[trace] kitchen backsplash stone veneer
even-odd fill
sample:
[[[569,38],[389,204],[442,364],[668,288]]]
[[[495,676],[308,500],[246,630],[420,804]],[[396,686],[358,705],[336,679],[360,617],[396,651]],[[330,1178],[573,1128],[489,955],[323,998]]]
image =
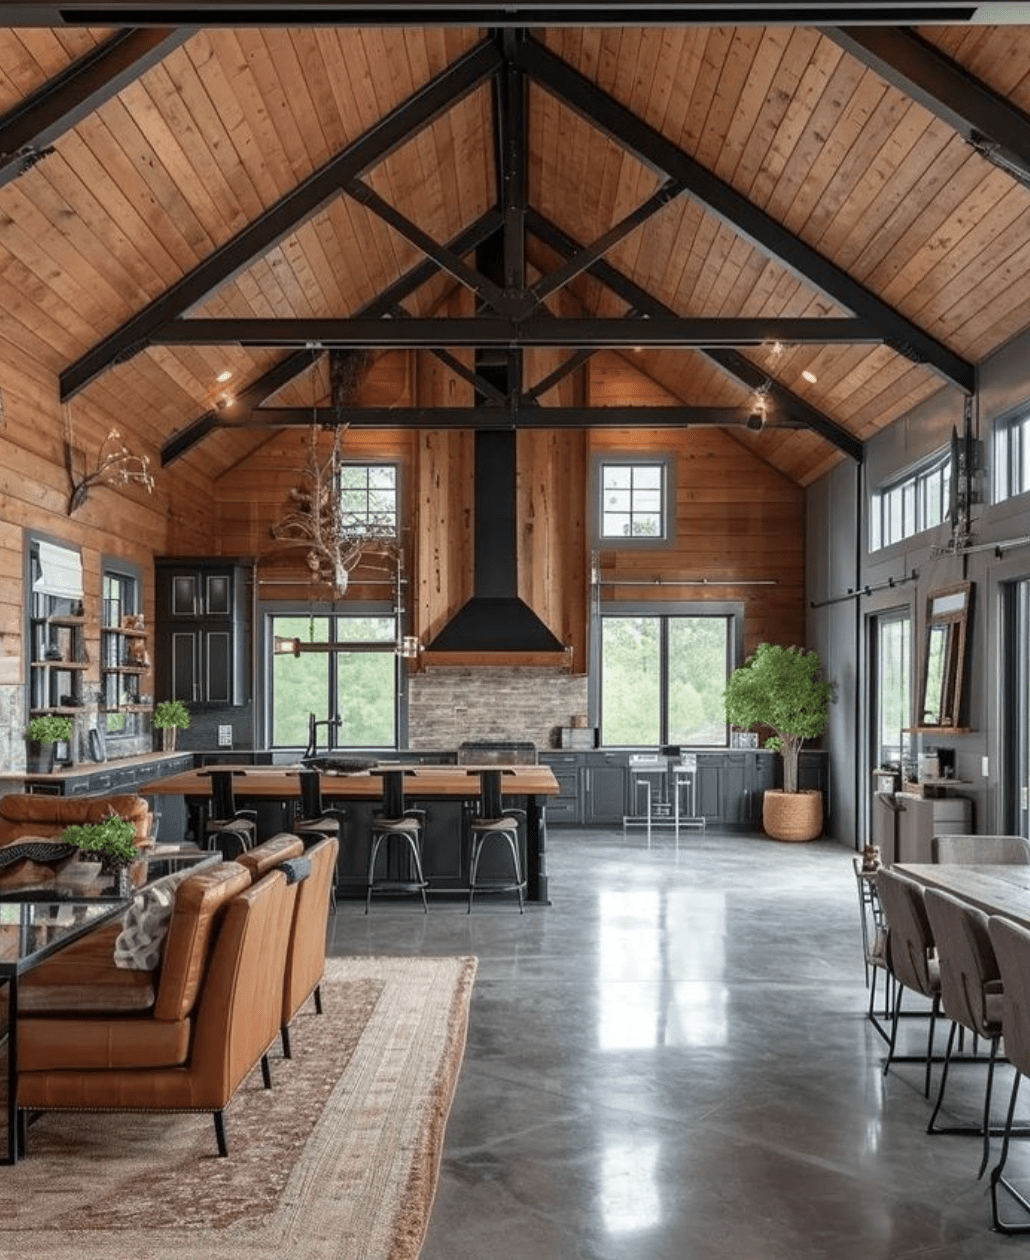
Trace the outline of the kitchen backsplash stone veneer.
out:
[[[554,746],[557,728],[571,724],[572,715],[588,713],[588,679],[548,668],[430,668],[411,677],[409,683],[409,744],[412,749],[456,748],[463,741],[495,739],[530,740],[540,748]]]

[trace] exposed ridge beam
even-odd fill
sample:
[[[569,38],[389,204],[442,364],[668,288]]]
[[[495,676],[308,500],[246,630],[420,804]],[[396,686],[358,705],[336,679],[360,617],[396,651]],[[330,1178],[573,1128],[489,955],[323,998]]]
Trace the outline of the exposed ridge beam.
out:
[[[153,333],[153,344],[174,345],[310,346],[344,348],[565,347],[625,348],[644,346],[668,348],[757,345],[775,342],[828,344],[835,343],[881,342],[881,331],[873,321],[857,319],[681,317],[676,315],[652,318],[577,318],[537,317],[521,320],[490,316],[387,319],[268,319],[206,318],[174,320]]]
[[[120,30],[104,43],[77,60],[0,118],[0,188],[12,181],[46,155],[53,144],[77,124],[188,39],[195,31],[195,27]]]
[[[339,193],[345,184],[370,169],[495,74],[501,63],[495,45],[487,39],[464,55],[367,130],[360,137],[216,250],[184,277],[60,374],[61,400],[72,397],[107,368],[145,347],[160,327],[190,308],[270,249],[281,238],[317,212],[324,203]]]
[[[796,418],[806,427],[819,434],[857,462],[863,463],[865,445],[842,426],[785,387],[769,377],[756,365],[734,349],[708,349],[700,351],[747,387],[764,390],[766,399],[773,404],[777,415]],[[599,260],[589,268],[588,272],[640,314],[652,317],[665,317],[676,314],[671,308],[605,260]],[[533,212],[527,221],[531,232],[556,252],[570,254],[580,247],[576,241],[540,214]]]
[[[312,366],[322,351],[305,348],[289,355],[239,392],[233,404],[232,415],[234,420],[244,418],[260,404]],[[362,314],[371,317],[380,317],[397,308],[398,304],[415,292],[438,272],[438,266],[432,261],[427,259],[413,267],[369,302],[362,310]],[[217,410],[205,413],[167,441],[162,448],[161,463],[165,466],[184,455],[212,431],[223,426],[225,411]],[[497,230],[501,217],[495,209],[490,211],[451,242],[450,247],[458,253],[465,253],[474,249]]]
[[[537,428],[551,429],[628,428],[678,428],[696,426],[761,427],[753,407],[723,408],[698,406],[615,406],[611,407],[514,405],[510,406],[434,407],[354,407],[345,409],[346,423],[353,428],[476,429]],[[313,423],[312,408],[256,408],[246,420],[225,422],[225,428],[254,428],[299,426]],[[336,423],[332,408],[320,408],[315,415],[316,422],[329,426]]]
[[[657,171],[682,182],[695,197],[762,251],[773,256],[856,315],[879,325],[879,339],[919,362],[923,362],[968,393],[974,392],[976,368],[909,320],[710,171],[635,114],[533,38],[518,46],[515,56],[530,77],[618,143]]]
[[[971,74],[912,30],[898,27],[828,26],[820,31],[901,92],[917,101],[952,128],[991,161],[1025,183],[1030,183],[1030,116]]]

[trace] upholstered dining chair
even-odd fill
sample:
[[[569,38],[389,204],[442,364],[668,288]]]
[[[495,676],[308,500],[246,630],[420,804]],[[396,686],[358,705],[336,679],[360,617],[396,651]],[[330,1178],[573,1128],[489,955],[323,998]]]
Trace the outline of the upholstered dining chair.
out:
[[[1030,865],[1030,841],[1019,835],[937,835],[931,839],[931,855],[933,863],[951,863],[967,865],[1007,864],[1012,865]]]
[[[988,921],[989,938],[997,960],[1003,989],[1002,1018],[1006,1054],[1015,1071],[1005,1123],[999,1161],[991,1171],[990,1182],[992,1209],[992,1222],[995,1229],[1006,1234],[1030,1234],[1030,1220],[1008,1221],[1002,1219],[1000,1207],[1000,1191],[1004,1190],[1025,1212],[1030,1213],[1030,1202],[1004,1175],[1008,1157],[1018,1094],[1022,1078],[1030,1073],[1030,932],[1022,925],[1001,917],[991,916]]]
[[[876,883],[888,929],[887,942],[888,967],[895,984],[895,996],[889,1048],[884,1067],[884,1074],[897,1059],[897,1037],[902,1011],[902,998],[906,988],[930,1000],[924,1093],[929,1098],[936,1019],[940,1006],[940,977],[932,931],[926,913],[922,890],[918,884],[888,867],[881,867],[876,873]]]
[[[472,840],[470,859],[468,913],[472,911],[473,899],[476,891],[517,891],[520,913],[524,913],[524,891],[526,884],[519,849],[519,821],[526,816],[522,810],[504,807],[502,789],[503,770],[498,767],[467,772],[480,775],[480,793],[477,813],[471,819],[469,824]],[[479,881],[479,869],[484,847],[489,840],[505,840],[511,863],[511,876]]]
[[[991,1102],[994,1071],[1003,1031],[1002,1016],[1003,994],[1000,973],[988,932],[988,916],[979,909],[940,890],[930,888],[925,891],[924,903],[937,951],[943,1012],[951,1024],[936,1103],[927,1128],[928,1133],[974,1133],[983,1135],[983,1153],[977,1176],[982,1178],[990,1156]],[[957,1033],[961,1027],[990,1043],[982,1123],[980,1130],[956,1127],[937,1129],[936,1123],[943,1101]]]

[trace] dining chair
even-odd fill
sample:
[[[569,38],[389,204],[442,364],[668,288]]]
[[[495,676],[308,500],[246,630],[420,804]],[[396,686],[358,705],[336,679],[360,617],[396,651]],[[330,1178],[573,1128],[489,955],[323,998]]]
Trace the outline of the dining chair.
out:
[[[391,769],[382,771],[383,794],[381,810],[373,815],[367,876],[365,913],[369,913],[373,892],[420,892],[424,911],[429,912],[426,892],[427,882],[424,877],[421,858],[425,811],[411,808],[405,802],[403,769]],[[410,874],[403,878],[378,877],[376,871],[377,860],[381,847],[385,844],[386,861],[389,865],[391,840],[400,841],[411,867]]]
[[[988,917],[983,911],[940,890],[929,888],[924,894],[925,908],[936,946],[940,977],[942,1011],[951,1024],[936,1103],[927,1128],[928,1133],[975,1134],[983,1136],[983,1153],[977,1176],[982,1177],[989,1161],[991,1128],[990,1119],[993,1078],[1003,1031],[1002,1015],[1003,989],[998,965],[988,932]],[[962,1028],[989,1041],[990,1047],[986,1080],[982,1124],[979,1129],[960,1127],[936,1128],[936,1121],[942,1106],[957,1033]],[[973,1061],[982,1062],[982,1057],[973,1055]]]
[[[1010,865],[1030,865],[1030,841],[1020,835],[937,835],[931,839],[931,858],[934,863],[951,863],[969,865],[1005,864]]]
[[[934,940],[924,904],[922,887],[891,868],[881,867],[876,874],[876,883],[887,926],[887,958],[889,971],[895,983],[895,996],[888,1053],[884,1065],[884,1075],[899,1057],[896,1053],[904,990],[908,989],[930,1000],[924,1093],[929,1098],[936,1019],[940,1008],[940,977]]]
[[[521,861],[519,845],[519,823],[525,816],[524,811],[504,806],[502,791],[502,768],[490,768],[467,773],[479,775],[480,793],[477,811],[469,823],[472,840],[470,859],[468,913],[472,911],[473,899],[476,891],[517,892],[520,912],[524,914],[524,891],[526,883]],[[484,847],[492,839],[505,840],[511,863],[511,875],[479,881],[479,869]]]
[[[1002,1189],[1026,1212],[1030,1214],[1030,1202],[1004,1175],[1008,1157],[1018,1094],[1022,1078],[1030,1073],[1030,931],[1011,920],[992,915],[988,921],[989,938],[997,959],[1003,990],[1002,1018],[1006,1054],[1015,1071],[1005,1123],[999,1161],[991,1171],[990,1182],[993,1228],[1005,1234],[1030,1234],[1030,1220],[1008,1221],[1002,1219],[999,1200]]]

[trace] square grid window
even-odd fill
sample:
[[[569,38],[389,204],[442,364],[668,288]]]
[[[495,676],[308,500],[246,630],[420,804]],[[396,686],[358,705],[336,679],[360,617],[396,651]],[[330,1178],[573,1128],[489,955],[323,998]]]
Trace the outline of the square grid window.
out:
[[[607,539],[644,538],[664,539],[666,535],[665,504],[666,469],[663,463],[602,463],[601,468],[601,537]]]
[[[340,471],[340,503],[344,527],[348,533],[362,533],[378,537],[396,537],[398,532],[398,470],[396,465],[345,464]]]

